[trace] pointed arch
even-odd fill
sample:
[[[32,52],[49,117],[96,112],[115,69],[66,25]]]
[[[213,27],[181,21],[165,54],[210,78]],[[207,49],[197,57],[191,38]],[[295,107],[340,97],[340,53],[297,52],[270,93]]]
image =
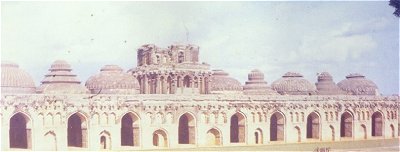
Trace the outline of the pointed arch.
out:
[[[207,131],[207,137],[206,139],[207,145],[212,146],[217,146],[222,145],[222,136],[220,131],[218,130],[220,129],[213,128]]]
[[[168,147],[169,143],[168,140],[168,136],[167,132],[163,129],[159,129],[153,132],[153,146],[162,147]]]
[[[363,133],[363,139],[367,139],[367,130],[365,125],[363,124],[362,123],[361,128],[363,130],[361,130]]]
[[[50,131],[44,134],[44,142],[47,143],[44,150],[51,151],[57,151],[57,141],[56,134],[52,131]]]
[[[67,130],[68,146],[73,147],[86,147],[87,145],[87,118],[82,113],[78,112],[76,112],[68,117],[68,128]]]
[[[297,142],[301,142],[301,131],[299,127],[297,126],[295,126],[295,129],[297,133]]]
[[[262,130],[259,128],[257,128],[254,133],[255,144],[263,144],[263,136],[264,138]]]
[[[384,118],[383,120],[383,115],[382,113],[377,111],[373,113],[371,119],[372,119],[371,124],[372,122],[371,127],[372,127],[371,130],[372,131],[371,135],[374,136],[382,136],[383,134],[383,124]]]
[[[26,114],[21,112],[17,112],[10,118],[10,122],[9,139],[10,148],[14,148],[31,149],[31,121],[30,117]]]
[[[307,138],[318,139],[320,138],[320,117],[318,113],[314,112],[311,112],[307,117]]]
[[[233,143],[244,143],[245,141],[246,122],[246,118],[244,114],[240,112],[236,112],[235,114],[231,116],[230,129],[230,142]]]
[[[270,119],[270,141],[284,141],[284,136],[285,136],[284,132],[285,124],[285,119],[284,115],[280,112],[277,112],[273,113]]]
[[[140,144],[140,135],[139,137],[140,129],[140,119],[136,113],[132,112],[128,112],[123,115],[121,119],[121,146],[139,146]]]
[[[179,117],[178,136],[178,143],[181,144],[195,144],[195,134],[196,120],[193,114],[186,112]]]
[[[353,115],[349,112],[348,111],[344,112],[341,116],[340,131],[341,138],[342,137],[353,137],[353,119],[354,121]]]
[[[105,130],[104,130],[99,134],[100,136],[100,149],[106,150],[110,150],[111,148],[111,136],[109,132]]]

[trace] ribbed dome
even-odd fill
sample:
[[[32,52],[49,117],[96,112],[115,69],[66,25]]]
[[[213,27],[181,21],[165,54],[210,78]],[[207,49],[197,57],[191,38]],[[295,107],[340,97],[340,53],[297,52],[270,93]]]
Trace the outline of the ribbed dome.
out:
[[[291,72],[287,72],[279,79],[273,82],[271,86],[273,87],[271,88],[277,91],[277,92],[281,94],[298,95],[304,95],[315,94],[316,90],[315,85],[314,85],[305,79],[304,79],[302,74]]]
[[[262,95],[277,94],[277,92],[273,90],[269,87],[268,88],[267,83],[268,82],[264,81],[264,74],[260,71],[256,69],[254,70],[252,70],[248,75],[248,81],[246,81],[244,86],[243,89],[245,94],[254,95]]]
[[[355,74],[350,74],[343,80],[338,83],[338,86],[343,90],[350,94],[357,95],[379,95],[379,93],[377,85],[372,81],[365,78],[366,77],[362,75],[357,73],[353,73]]]
[[[105,65],[102,69],[101,67],[100,73],[96,75],[92,76],[87,80],[85,86],[92,92],[90,93],[111,94],[135,94],[140,92],[138,91],[140,87],[138,82],[136,78],[135,79],[132,75],[123,72],[123,69],[116,65]]]
[[[211,78],[211,84],[210,82],[211,87],[211,91],[242,91],[242,87],[241,83],[237,80],[231,77],[228,76],[230,75],[222,70],[213,70],[213,75]]]
[[[332,76],[327,72],[323,72],[318,75],[318,81],[316,84],[317,90],[318,90],[317,94],[322,95],[332,95],[345,94],[334,82]]]
[[[71,73],[72,70],[70,65],[65,61],[61,60],[58,60],[52,63],[50,70],[49,68],[50,73],[46,74],[44,80],[43,78],[42,83],[38,89],[39,94],[40,93],[45,93],[54,94],[52,93],[61,94],[77,94],[88,93],[88,91],[84,86],[80,85],[81,82],[77,79],[76,75]]]
[[[1,66],[1,93],[27,93],[27,94],[31,93],[35,93],[36,88],[33,80],[31,76],[25,71],[19,68],[19,66],[15,63],[7,61],[2,61]]]

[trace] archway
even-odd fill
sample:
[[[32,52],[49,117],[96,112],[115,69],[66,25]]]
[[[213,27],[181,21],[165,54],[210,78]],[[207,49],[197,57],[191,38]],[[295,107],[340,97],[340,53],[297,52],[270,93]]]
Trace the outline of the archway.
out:
[[[195,144],[195,121],[194,117],[190,114],[188,113],[184,113],[179,119],[178,137],[178,143],[181,144]]]
[[[207,145],[213,146],[216,145],[221,145],[221,136],[220,132],[216,129],[213,128],[208,131],[207,132]]]
[[[188,88],[192,87],[191,86],[191,80],[190,75],[189,77],[188,75],[184,77],[183,82],[183,87]]]
[[[168,147],[168,140],[166,132],[163,130],[156,130],[153,134],[153,146],[162,147]]]
[[[246,121],[244,116],[240,113],[236,113],[231,117],[230,130],[230,142],[233,143],[244,143],[245,141],[245,121]]]
[[[270,141],[283,141],[284,139],[284,127],[285,123],[284,121],[284,117],[281,113],[277,112],[276,112],[271,116],[270,121]]]
[[[364,134],[363,139],[367,139],[367,130],[365,125],[363,124],[362,123],[361,127],[363,134]]]
[[[50,131],[48,132],[44,135],[44,143],[46,143],[46,145],[43,150],[50,151],[57,151],[57,143],[56,134],[54,132]]]
[[[331,130],[332,141],[335,141],[335,131],[333,126],[331,125],[329,126]]]
[[[307,120],[307,138],[318,139],[319,139],[320,129],[319,130],[320,126],[320,122],[319,122],[320,120],[319,115],[318,115],[314,112],[312,112],[312,113],[308,115]]]
[[[100,134],[100,149],[106,150],[110,150],[111,148],[111,138],[110,133],[106,131],[102,131]]]
[[[346,112],[341,115],[340,132],[341,137],[352,137],[353,131],[352,132],[353,126],[353,119],[352,115],[348,112]]]
[[[75,113],[68,118],[68,128],[67,132],[68,136],[68,146],[73,147],[86,147],[87,133],[87,124],[86,119],[83,115],[79,113]]]
[[[371,123],[372,128],[371,130],[372,132],[372,136],[382,136],[383,125],[383,121],[382,114],[379,112],[374,112],[372,115],[372,125]]]
[[[395,130],[393,125],[392,124],[390,125],[391,131],[391,137],[394,138],[395,138]]]
[[[30,119],[25,114],[21,113],[18,113],[16,114],[10,118],[10,123],[9,138],[10,148],[15,148],[30,149],[31,147],[31,138]]]
[[[124,146],[138,146],[140,145],[139,138],[140,137],[139,134],[140,133],[139,129],[139,120],[138,116],[130,112],[124,115],[121,120],[121,145]]]
[[[254,133],[255,140],[255,144],[263,144],[263,134],[261,129],[257,128],[255,132]]]
[[[297,142],[301,142],[301,131],[299,127],[297,126],[296,125],[295,129],[297,133]]]

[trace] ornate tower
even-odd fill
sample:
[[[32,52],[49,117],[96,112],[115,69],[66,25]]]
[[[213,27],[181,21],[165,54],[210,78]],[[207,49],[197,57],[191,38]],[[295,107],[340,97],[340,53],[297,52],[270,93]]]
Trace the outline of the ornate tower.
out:
[[[172,45],[167,48],[160,48],[153,44],[147,44],[139,47],[137,54],[138,61],[136,69],[131,70],[132,74],[137,78],[140,84],[140,94],[208,94],[210,91],[209,83],[212,72],[211,72],[208,64],[202,63],[200,64],[198,59],[199,53],[199,47],[191,44],[186,45],[180,44]]]

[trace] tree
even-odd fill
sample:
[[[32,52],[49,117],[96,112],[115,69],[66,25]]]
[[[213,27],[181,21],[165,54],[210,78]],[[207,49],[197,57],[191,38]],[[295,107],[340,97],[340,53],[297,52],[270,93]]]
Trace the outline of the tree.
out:
[[[400,0],[390,0],[389,5],[395,8],[395,12],[393,13],[396,17],[400,17]]]

